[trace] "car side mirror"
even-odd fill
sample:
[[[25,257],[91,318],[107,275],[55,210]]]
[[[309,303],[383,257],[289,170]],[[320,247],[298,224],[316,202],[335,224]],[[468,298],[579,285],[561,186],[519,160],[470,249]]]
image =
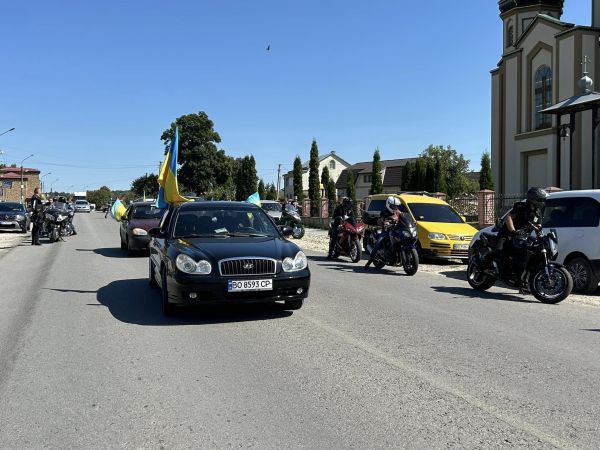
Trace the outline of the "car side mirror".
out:
[[[287,226],[280,226],[278,227],[280,232],[283,236],[289,236],[293,235],[293,230],[291,227]]]
[[[162,238],[166,235],[165,234],[161,229],[160,227],[154,227],[156,228],[152,228],[148,231],[148,235],[151,237],[158,238]]]
[[[417,220],[422,221],[426,218],[423,216],[419,216],[418,215]]]
[[[129,224],[129,222],[128,218],[124,217],[122,219],[121,217],[121,222],[125,224]]]

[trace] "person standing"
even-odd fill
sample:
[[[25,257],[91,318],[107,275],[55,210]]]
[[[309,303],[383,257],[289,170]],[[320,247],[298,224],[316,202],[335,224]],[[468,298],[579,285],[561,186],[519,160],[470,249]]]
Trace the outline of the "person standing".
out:
[[[32,227],[32,245],[41,245],[39,240],[40,226],[43,219],[43,207],[44,203],[42,198],[40,194],[42,189],[36,188],[32,197],[33,226]]]

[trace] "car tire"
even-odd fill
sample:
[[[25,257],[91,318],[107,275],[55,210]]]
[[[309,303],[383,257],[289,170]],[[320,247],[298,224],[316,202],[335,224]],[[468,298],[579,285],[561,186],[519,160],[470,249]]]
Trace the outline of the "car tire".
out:
[[[166,267],[165,267],[162,272],[162,280],[161,299],[162,311],[164,316],[167,317],[174,315],[174,311],[175,307],[170,303],[168,301],[167,273]]]
[[[590,263],[586,258],[579,257],[573,259],[567,264],[567,268],[571,274],[573,281],[573,291],[579,294],[592,294],[597,290],[599,279],[596,275]]]
[[[123,250],[127,250],[127,245],[123,239],[122,235],[120,236],[121,244],[121,249]]]
[[[21,227],[21,233],[25,234],[26,232],[27,234],[28,229],[27,231],[27,227],[23,227],[22,229]]]
[[[295,300],[285,300],[285,303],[284,308],[287,310],[299,310],[303,305],[303,299],[299,299]]]
[[[128,256],[132,257],[136,255],[137,253],[136,251],[131,248],[129,239],[127,239],[126,248],[127,248]]]
[[[157,289],[161,286],[159,286],[155,276],[155,270],[154,264],[151,258],[149,258],[149,283],[150,287],[154,289]]]

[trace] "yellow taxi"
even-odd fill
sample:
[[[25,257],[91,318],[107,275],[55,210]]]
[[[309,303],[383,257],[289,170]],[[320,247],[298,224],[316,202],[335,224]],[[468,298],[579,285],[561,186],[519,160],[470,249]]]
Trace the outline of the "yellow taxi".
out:
[[[468,252],[469,244],[473,237],[477,233],[477,229],[466,223],[462,217],[447,203],[439,199],[423,195],[400,194],[391,196],[399,198],[401,202],[400,211],[409,213],[417,223],[419,240],[418,249],[421,256],[448,259],[459,259],[468,264]],[[386,201],[390,194],[379,194],[371,197],[371,201],[368,208],[364,215],[374,217],[386,208]],[[370,232],[368,225],[365,232]]]

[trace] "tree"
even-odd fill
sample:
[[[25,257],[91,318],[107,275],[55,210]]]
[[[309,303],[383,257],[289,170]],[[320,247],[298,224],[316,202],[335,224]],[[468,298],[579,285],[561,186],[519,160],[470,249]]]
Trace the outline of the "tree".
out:
[[[481,161],[481,169],[479,181],[479,189],[482,190],[486,190],[486,189],[494,191],[495,187],[492,174],[490,153],[487,151],[485,151],[482,156]]]
[[[383,192],[383,182],[381,174],[381,170],[380,157],[379,149],[377,148],[374,153],[373,157],[372,174],[370,194],[372,195],[379,194]]]
[[[311,217],[318,217],[319,213],[319,201],[321,197],[319,169],[319,157],[317,144],[315,139],[313,139],[310,152],[309,173],[309,197],[311,201]]]
[[[6,168],[7,167],[6,164],[2,163],[1,165],[0,163],[0,169]]]
[[[267,185],[266,195],[266,199],[269,200],[276,200],[277,193],[276,188],[274,183],[271,183]]]
[[[412,178],[412,190],[417,191],[423,191],[425,187],[425,183],[426,169],[425,162],[422,158],[418,158],[415,162],[414,168],[414,172]]]
[[[102,206],[106,201],[110,200],[111,196],[111,190],[107,186],[103,186],[96,190],[87,190],[87,196],[88,202],[95,204],[98,208]]]
[[[441,166],[441,162],[438,158],[435,162],[434,170],[435,174],[435,192],[439,192],[446,193],[447,189],[445,177]]]
[[[427,161],[425,164],[425,173],[424,186],[424,190],[431,193],[437,192],[435,182],[435,164],[431,161]]]
[[[406,192],[412,190],[412,178],[414,171],[414,164],[409,160],[405,165],[401,173],[401,191]]]
[[[217,150],[216,144],[221,142],[220,136],[214,129],[214,124],[205,112],[201,111],[197,114],[183,115],[175,120],[168,129],[162,133],[161,138],[165,144],[165,154],[167,153],[177,127],[179,132],[178,163],[181,167],[178,172],[178,181],[198,194],[207,193],[212,186],[218,186],[226,183],[230,173],[229,162],[224,150]]]
[[[328,204],[329,211],[329,215],[331,216],[336,205],[337,201],[337,192],[333,178],[330,177],[328,182],[327,185],[327,189],[326,193],[329,200],[329,206]]]
[[[139,197],[142,197],[145,193],[147,197],[154,198],[158,196],[159,185],[158,184],[158,176],[154,174],[146,175],[137,178],[132,182],[131,187],[132,192]]]
[[[348,168],[347,171],[348,176],[347,179],[347,183],[346,187],[347,197],[351,199],[353,202],[353,209],[356,215],[356,209],[357,207],[356,200],[355,185],[354,176],[351,168]]]
[[[15,163],[14,163],[9,166],[12,168],[17,168],[17,164]]]
[[[266,199],[266,191],[264,182],[262,178],[259,179],[257,191],[260,199]]]
[[[293,177],[294,195],[297,196],[298,200],[303,200],[303,187],[302,183],[303,171],[302,162],[299,156],[296,156],[294,161],[293,172]]]
[[[326,164],[323,168],[320,182],[324,189],[326,190],[330,177],[329,169],[327,165]]]
[[[245,201],[248,197],[256,192],[258,180],[255,164],[255,160],[253,156],[245,156],[240,165],[236,179],[236,192],[235,196],[237,201]]]
[[[467,192],[469,188],[469,182],[466,176],[470,161],[465,159],[462,154],[459,154],[449,146],[445,148],[442,146],[430,146],[422,152],[417,161],[422,163],[432,161],[435,165],[439,160],[439,177],[444,179],[446,184],[446,192],[449,198],[454,198]],[[442,190],[443,186],[437,190]]]

